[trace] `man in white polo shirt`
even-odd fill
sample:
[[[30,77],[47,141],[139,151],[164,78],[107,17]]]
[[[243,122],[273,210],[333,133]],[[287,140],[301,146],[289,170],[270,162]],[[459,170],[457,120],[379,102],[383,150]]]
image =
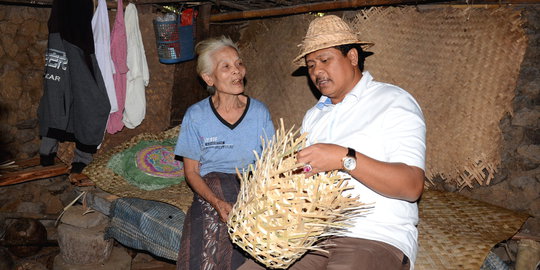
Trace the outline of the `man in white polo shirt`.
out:
[[[298,153],[298,161],[307,164],[308,175],[339,169],[351,178],[350,183],[355,188],[349,192],[358,196],[363,203],[374,203],[374,207],[367,215],[354,219],[354,225],[345,236],[328,239],[327,253],[308,254],[293,265],[291,269],[367,269],[372,270],[413,269],[417,251],[417,235],[418,211],[416,202],[423,192],[425,159],[425,124],[420,107],[411,95],[397,86],[375,81],[368,71],[362,72],[363,62],[363,49],[373,44],[360,41],[343,20],[336,16],[331,15],[313,19],[301,46],[301,53],[294,61],[306,64],[311,80],[322,94],[318,103],[305,114],[301,130],[308,133],[309,146]]]
[[[297,156],[299,162],[306,164],[304,171],[308,176],[334,170],[340,170],[354,188],[348,192],[359,197],[363,203],[373,203],[373,207],[369,213],[352,221],[353,227],[342,237],[332,237],[320,245],[328,252],[309,252],[288,268],[295,270],[316,270],[320,269],[347,270],[351,269],[374,270],[413,269],[417,251],[417,236],[418,210],[416,202],[423,192],[425,157],[425,124],[420,107],[411,95],[397,86],[375,81],[368,71],[362,72],[363,60],[363,49],[372,43],[360,41],[343,20],[336,16],[330,15],[312,20],[301,46],[301,54],[293,61],[307,66],[309,76],[322,95],[317,104],[306,113],[302,125],[302,132],[307,132],[309,146],[300,151]],[[238,269],[262,269],[252,259]]]

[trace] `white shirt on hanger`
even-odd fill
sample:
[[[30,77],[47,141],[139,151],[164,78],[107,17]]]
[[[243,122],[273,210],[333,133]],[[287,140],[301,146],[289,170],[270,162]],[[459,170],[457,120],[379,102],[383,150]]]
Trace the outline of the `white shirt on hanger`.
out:
[[[110,47],[110,29],[109,20],[106,2],[105,0],[99,0],[98,5],[91,22],[92,26],[94,41],[96,59],[104,81],[111,108],[110,114],[111,113],[118,111],[118,105],[114,83],[113,79],[114,67],[111,56]]]
[[[132,129],[140,125],[145,116],[146,109],[145,88],[149,82],[149,72],[141,33],[140,31],[137,10],[134,4],[130,3],[126,8],[125,13],[125,19],[127,43],[127,65],[129,69],[127,76],[126,96],[125,107],[122,120],[125,126]]]

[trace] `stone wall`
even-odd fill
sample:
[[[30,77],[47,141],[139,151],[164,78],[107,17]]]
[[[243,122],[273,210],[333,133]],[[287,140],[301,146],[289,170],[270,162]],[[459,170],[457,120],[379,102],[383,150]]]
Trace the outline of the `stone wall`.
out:
[[[38,131],[37,110],[42,93],[44,62],[44,54],[46,49],[48,32],[47,23],[50,12],[50,7],[35,7],[0,5],[0,81],[0,162],[12,159],[26,159],[37,155],[40,141]],[[173,81],[174,65],[167,65],[159,63],[156,51],[156,46],[152,20],[156,15],[149,6],[138,6],[140,26],[150,72],[150,82],[146,90],[147,111],[145,119],[140,126],[132,130],[125,128],[115,135],[107,134],[102,149],[104,150],[142,132],[157,131],[163,130],[169,126],[171,91]],[[116,15],[115,9],[109,11],[111,27]]]
[[[11,158],[28,158],[33,156],[38,152],[39,143],[36,113],[42,91],[42,78],[44,67],[44,54],[47,44],[47,21],[50,12],[50,8],[39,8],[12,6],[0,6],[0,58],[0,160]]]

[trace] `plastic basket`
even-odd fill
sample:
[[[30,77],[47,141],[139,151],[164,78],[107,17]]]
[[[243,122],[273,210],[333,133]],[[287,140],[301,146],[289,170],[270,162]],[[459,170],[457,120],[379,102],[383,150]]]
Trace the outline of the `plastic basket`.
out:
[[[165,63],[177,63],[181,52],[180,48],[179,33],[176,20],[170,21],[161,22],[154,20],[153,22],[156,39],[157,51],[160,62]]]
[[[195,55],[194,52],[194,25],[180,26],[177,20],[173,21],[168,21],[162,22],[155,20],[153,21],[156,38],[157,51],[160,63],[171,64],[193,59]]]
[[[195,42],[195,25],[193,24],[194,25],[179,26],[180,42],[180,46],[181,52],[180,57],[180,61],[187,61],[193,59],[195,56],[194,44]]]

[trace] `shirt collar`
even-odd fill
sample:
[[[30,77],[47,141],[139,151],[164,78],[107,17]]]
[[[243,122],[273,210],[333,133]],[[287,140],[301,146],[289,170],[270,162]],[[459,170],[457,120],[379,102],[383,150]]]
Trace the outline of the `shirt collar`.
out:
[[[332,105],[331,99],[326,96],[321,96],[318,103],[316,105],[317,108],[321,110],[325,107]]]
[[[373,79],[369,72],[365,70],[362,74],[362,78],[346,96],[343,101],[348,100],[346,99],[354,98],[357,100],[361,97],[365,89],[367,89],[368,84],[373,80]],[[328,97],[323,95],[321,97],[316,105],[317,108],[321,110],[324,108],[332,105],[331,99]]]

